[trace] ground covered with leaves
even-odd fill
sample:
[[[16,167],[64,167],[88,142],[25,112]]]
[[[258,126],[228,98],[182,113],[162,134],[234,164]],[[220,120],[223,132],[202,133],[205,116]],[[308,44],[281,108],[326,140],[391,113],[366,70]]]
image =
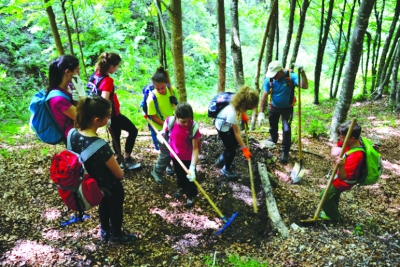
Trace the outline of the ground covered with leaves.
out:
[[[230,259],[231,254],[244,261],[250,257],[269,266],[400,266],[399,218],[400,212],[400,187],[398,181],[400,172],[398,152],[400,148],[400,120],[386,122],[371,116],[363,134],[379,142],[385,171],[379,183],[372,186],[357,186],[342,195],[340,205],[342,220],[336,224],[320,222],[306,225],[299,220],[312,218],[318,205],[320,192],[327,184],[326,175],[333,165],[330,150],[333,145],[327,138],[302,137],[304,152],[303,166],[308,170],[299,184],[292,184],[289,174],[298,158],[295,142],[287,165],[281,165],[277,160],[280,154],[279,141],[275,149],[262,149],[259,142],[267,137],[265,131],[250,132],[250,147],[253,154],[253,168],[259,212],[253,213],[248,165],[239,151],[234,163],[241,178],[234,182],[225,180],[213,163],[224,148],[214,130],[205,124],[202,128],[203,138],[197,180],[224,215],[229,218],[236,212],[240,213],[229,227],[218,237],[214,234],[225,225],[203,195],[199,194],[195,207],[189,209],[185,208],[186,198],[175,199],[172,195],[177,189],[174,177],[166,176],[166,184],[162,186],[155,183],[149,174],[157,156],[148,132],[141,132],[134,149],[137,160],[144,165],[141,170],[129,172],[123,182],[125,193],[124,216],[124,231],[138,234],[138,239],[131,245],[111,246],[100,241],[97,207],[89,211],[90,219],[61,228],[60,223],[71,216],[61,201],[48,173],[52,155],[64,149],[61,145],[51,146],[38,143],[32,135],[18,136],[14,145],[1,144],[0,169],[1,180],[0,195],[0,265],[5,266],[235,266]],[[289,237],[285,239],[272,227],[269,217],[256,162],[266,163],[269,170],[279,181],[273,191],[281,217],[289,230]]]

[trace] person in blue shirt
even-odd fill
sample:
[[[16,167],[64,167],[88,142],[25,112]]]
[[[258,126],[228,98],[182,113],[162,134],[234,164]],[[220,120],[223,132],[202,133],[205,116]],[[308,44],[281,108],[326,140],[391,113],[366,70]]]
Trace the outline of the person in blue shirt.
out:
[[[264,90],[260,105],[260,111],[257,118],[259,126],[265,121],[265,107],[268,102],[268,96],[271,95],[269,106],[267,110],[270,128],[269,130],[270,134],[270,138],[267,140],[277,143],[278,139],[278,127],[279,119],[281,116],[283,134],[282,145],[282,153],[279,161],[283,164],[287,164],[291,143],[291,124],[293,116],[293,107],[295,103],[294,87],[298,85],[298,75],[290,70],[285,70],[280,61],[272,61],[268,66],[268,68],[264,82]],[[301,83],[300,87],[304,89],[308,89],[308,80],[301,65],[297,64],[298,69],[301,74]]]

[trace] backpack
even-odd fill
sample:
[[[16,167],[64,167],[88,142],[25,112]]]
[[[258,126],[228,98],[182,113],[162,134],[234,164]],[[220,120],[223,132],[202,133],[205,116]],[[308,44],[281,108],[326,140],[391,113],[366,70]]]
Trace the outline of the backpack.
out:
[[[99,205],[104,195],[102,191],[99,187],[96,180],[87,173],[84,167],[84,162],[90,158],[94,153],[107,143],[102,139],[98,139],[90,145],[79,154],[72,151],[71,142],[71,135],[77,130],[74,128],[69,131],[67,141],[67,149],[53,156],[50,168],[50,177],[54,183],[58,184],[58,191],[61,198],[66,205],[71,210],[78,211],[82,215],[84,211],[88,210],[95,206]]]
[[[213,97],[208,107],[208,117],[213,118],[217,118],[217,116],[222,109],[229,105],[230,102],[234,94],[235,93],[229,92],[222,92]]]
[[[290,106],[294,106],[296,104],[297,100],[295,94],[295,86],[294,86],[292,81],[290,75],[293,71],[289,69],[285,69],[284,72],[287,83],[292,85],[290,86],[292,89],[291,94],[289,100],[289,104]],[[271,78],[269,79],[270,91],[270,95],[271,95],[270,100],[270,104],[272,107],[272,95],[273,89],[272,91],[273,85],[273,78]]]
[[[371,185],[377,183],[379,180],[383,171],[382,163],[381,159],[381,155],[374,149],[372,141],[366,138],[361,138],[362,146],[356,147],[351,149],[345,153],[345,157],[354,152],[358,151],[362,151],[364,154],[364,159],[361,168],[359,177],[354,180],[346,181],[350,184],[354,184],[357,183],[361,185]]]
[[[94,75],[96,74],[95,72],[89,77],[89,81],[87,84],[86,88],[90,90],[89,94],[90,96],[95,95],[99,95],[100,97],[102,92],[99,88],[100,84],[103,80],[106,77],[101,75],[99,76]],[[112,99],[111,96],[112,93],[110,93],[110,99]]]
[[[64,129],[62,129],[56,120],[51,110],[48,102],[51,98],[59,96],[63,97],[69,101],[71,101],[71,97],[59,90],[55,89],[52,90],[48,93],[42,89],[34,95],[30,103],[29,108],[31,115],[29,124],[31,129],[35,132],[36,136],[43,142],[50,144],[57,144],[65,140],[64,133]]]
[[[166,134],[165,138],[168,142],[169,138],[169,134],[172,130],[175,123],[176,117],[174,116],[169,116],[171,117],[167,118],[168,122],[168,132],[166,132]],[[191,128],[189,137],[192,141],[194,137],[199,129],[199,126],[197,122],[193,122]],[[201,147],[201,143],[199,139],[198,142],[198,146],[200,152]]]

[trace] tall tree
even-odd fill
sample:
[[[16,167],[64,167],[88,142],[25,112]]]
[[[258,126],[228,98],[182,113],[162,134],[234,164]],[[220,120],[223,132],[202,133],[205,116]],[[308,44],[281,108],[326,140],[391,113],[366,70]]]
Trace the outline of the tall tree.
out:
[[[223,92],[225,91],[226,79],[226,30],[225,21],[224,4],[224,0],[217,0],[217,10],[218,32],[219,36],[218,51],[218,61],[219,69],[218,88],[218,92]]]
[[[234,70],[233,74],[235,82],[236,90],[237,90],[244,85],[244,80],[243,61],[241,47],[240,33],[239,29],[238,10],[238,0],[232,0],[231,3],[231,46],[232,62]]]
[[[394,40],[397,41],[395,46],[397,47],[396,49],[396,53],[393,59],[392,76],[391,84],[391,88],[390,101],[391,105],[395,106],[396,110],[400,110],[400,106],[398,106],[398,101],[396,101],[396,95],[397,95],[400,93],[398,92],[399,88],[398,83],[399,85],[398,75],[400,63],[400,50],[398,42],[400,40]]]
[[[277,28],[278,14],[278,4],[274,5],[274,0],[270,1],[271,10],[270,14],[271,20],[271,24],[269,30],[266,48],[266,55],[265,62],[266,66],[265,66],[267,69],[267,65],[273,60],[273,53],[275,38],[275,33]],[[279,42],[279,39],[275,41]]]
[[[62,0],[61,2],[62,12],[63,10],[64,21],[67,33],[69,44],[70,49],[70,53],[71,55],[75,55],[74,51],[73,46],[72,40],[71,33],[68,20],[68,17],[67,17],[65,5],[67,0]]]
[[[59,55],[64,55],[64,51],[58,29],[56,22],[55,15],[52,8],[51,3],[49,3],[49,0],[44,0],[44,2],[50,25],[55,43],[58,51]]]
[[[346,120],[349,108],[351,103],[354,90],[355,81],[359,66],[361,55],[363,51],[363,45],[364,37],[372,10],[376,0],[363,0],[360,5],[352,37],[351,46],[349,53],[349,59],[346,70],[342,88],[335,109],[330,130],[330,140],[337,140],[337,135],[336,130],[340,123],[344,122]]]
[[[382,7],[380,12],[378,11],[377,2],[374,6],[374,12],[376,23],[376,29],[374,41],[373,45],[372,60],[372,67],[371,65],[372,76],[371,95],[376,94],[375,87],[376,82],[377,78],[377,71],[376,69],[380,51],[381,38],[382,26],[383,14],[385,10],[385,7],[386,1],[382,1]]]
[[[287,59],[291,43],[293,31],[294,19],[296,4],[296,0],[290,0],[290,12],[288,24],[288,28],[287,32],[285,46],[284,44],[282,55],[282,65],[286,67]]]
[[[182,13],[181,0],[171,0],[170,5],[169,11],[171,23],[171,38],[173,41],[171,45],[173,57],[174,71],[174,82],[179,92],[180,101],[185,102],[187,101],[187,96],[185,84],[185,72],[183,56],[183,48],[182,25]]]
[[[314,104],[319,104],[319,93],[320,81],[322,66],[323,59],[326,45],[329,33],[329,30],[331,26],[331,22],[333,10],[334,0],[330,0],[327,15],[325,23],[324,20],[324,12],[325,14],[324,0],[322,1],[321,16],[321,26],[320,30],[319,39],[315,69],[314,78],[315,76],[314,83],[315,81],[314,90]]]

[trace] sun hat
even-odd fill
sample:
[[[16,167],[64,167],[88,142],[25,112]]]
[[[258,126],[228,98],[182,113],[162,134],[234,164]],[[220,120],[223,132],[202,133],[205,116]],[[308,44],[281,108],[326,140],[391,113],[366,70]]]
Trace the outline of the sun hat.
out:
[[[271,61],[269,65],[268,64],[268,69],[266,73],[266,77],[271,78],[273,78],[277,73],[279,71],[283,69],[282,63],[279,61]]]

